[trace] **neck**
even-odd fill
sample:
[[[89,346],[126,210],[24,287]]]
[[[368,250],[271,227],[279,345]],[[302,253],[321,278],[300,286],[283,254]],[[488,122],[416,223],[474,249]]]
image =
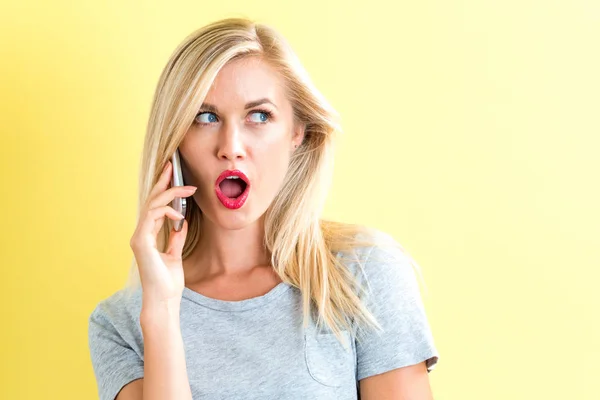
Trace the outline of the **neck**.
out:
[[[264,220],[261,218],[254,223],[242,229],[233,230],[224,228],[204,218],[199,241],[194,250],[184,262],[184,272],[186,279],[186,283],[197,282],[205,279],[218,278],[240,277],[248,275],[255,269],[261,267],[271,267],[270,256],[263,244],[264,236]]]

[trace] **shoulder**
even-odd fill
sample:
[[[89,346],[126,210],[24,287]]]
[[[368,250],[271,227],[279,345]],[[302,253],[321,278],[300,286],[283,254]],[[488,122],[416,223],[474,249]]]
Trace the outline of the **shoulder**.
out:
[[[123,288],[104,298],[99,301],[89,316],[88,320],[90,327],[94,325],[107,326],[108,324],[112,328],[119,330],[125,329],[126,330],[135,329],[135,325],[139,325],[139,315],[141,311],[142,300],[141,291],[141,287],[136,288]]]
[[[89,316],[88,341],[90,355],[94,373],[97,381],[99,399],[114,399],[124,386],[134,380],[144,376],[144,352],[143,337],[139,323],[139,316],[141,301],[141,288],[137,290],[131,290],[124,288],[99,301]]]
[[[427,371],[431,371],[437,362],[438,354],[421,296],[418,277],[422,279],[419,266],[398,240],[387,232],[371,229],[368,233],[364,233],[360,239],[372,244],[360,246],[357,250],[361,262],[353,262],[361,288],[360,299],[378,323],[377,329],[360,329],[357,338],[357,380],[398,368],[426,361]]]
[[[389,233],[382,230],[366,226],[364,230],[358,232],[354,237],[354,244],[350,252],[337,253],[339,258],[359,281],[375,282],[384,285],[391,279],[395,280],[412,281],[414,272],[421,269],[402,244]]]

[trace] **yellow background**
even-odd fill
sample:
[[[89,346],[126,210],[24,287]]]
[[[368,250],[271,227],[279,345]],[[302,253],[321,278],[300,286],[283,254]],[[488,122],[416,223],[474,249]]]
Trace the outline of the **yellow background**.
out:
[[[527,399],[600,399],[599,249],[600,245],[600,73],[600,3],[592,0],[548,1],[304,1],[163,1],[21,1],[2,2],[0,14],[0,52],[2,209],[5,223],[1,243],[2,285],[1,374],[0,399],[69,399],[98,398],[87,344],[87,318],[98,301],[119,289],[125,280],[132,256],[129,245],[135,222],[139,157],[151,99],[159,74],[176,45],[193,30],[220,17],[247,16],[274,25],[289,39],[319,88],[341,114],[345,133],[337,151],[334,183],[325,216],[371,225],[393,234],[422,266],[428,290],[424,300],[441,358],[430,377],[436,400]]]

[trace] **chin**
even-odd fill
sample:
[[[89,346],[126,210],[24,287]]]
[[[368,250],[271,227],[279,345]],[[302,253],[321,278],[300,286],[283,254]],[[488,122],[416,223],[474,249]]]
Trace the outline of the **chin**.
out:
[[[213,207],[210,219],[213,223],[224,229],[231,230],[238,230],[243,229],[250,225],[254,224],[260,217],[255,215],[249,208],[249,204],[245,204],[242,208],[233,210],[225,208],[222,204],[220,204],[217,199],[216,210]]]
[[[237,215],[235,216],[231,215],[228,216],[220,216],[218,219],[218,225],[225,229],[230,230],[238,230],[243,229],[252,224],[257,220],[249,218],[243,215]]]

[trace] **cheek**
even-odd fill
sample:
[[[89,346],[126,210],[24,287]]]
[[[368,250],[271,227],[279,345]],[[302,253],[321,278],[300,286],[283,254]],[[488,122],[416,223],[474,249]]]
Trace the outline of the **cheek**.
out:
[[[287,146],[283,144],[283,145],[271,147],[262,152],[255,154],[256,166],[256,173],[260,175],[261,186],[264,186],[272,194],[278,191],[282,185],[288,169],[290,159]]]
[[[180,151],[184,151],[186,155],[186,162],[189,169],[183,171],[184,179],[185,184],[199,187],[200,188],[213,185],[215,177],[210,177],[210,171],[214,171],[215,169],[214,165],[211,165],[209,154],[210,150],[206,145],[206,141],[196,140],[187,136],[180,146]]]
[[[202,157],[198,156],[195,159],[189,160],[186,168],[182,170],[184,184],[198,187],[198,192],[205,194],[207,190],[212,190],[216,177],[211,177],[208,172],[214,170],[214,166],[210,166],[204,161],[203,163]]]

